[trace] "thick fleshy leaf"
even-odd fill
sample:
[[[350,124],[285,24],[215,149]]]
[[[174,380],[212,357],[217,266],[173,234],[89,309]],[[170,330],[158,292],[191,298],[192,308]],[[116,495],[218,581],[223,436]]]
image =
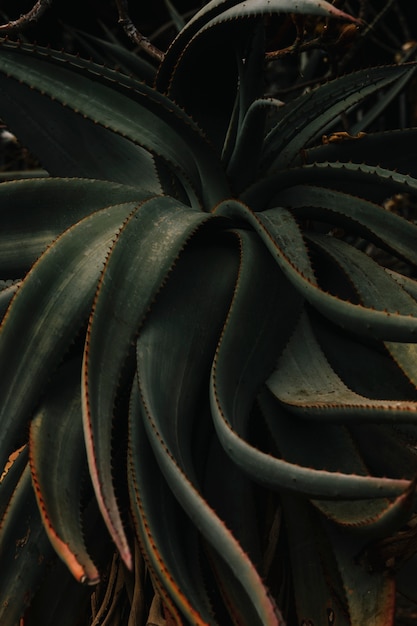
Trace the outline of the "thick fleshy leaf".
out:
[[[325,470],[317,470],[291,463],[255,448],[237,435],[224,419],[216,416],[220,438],[235,462],[258,482],[277,490],[295,491],[303,495],[318,499],[365,499],[383,497],[395,497],[404,493],[410,486],[410,481],[406,480],[370,477],[353,474],[345,474],[341,472],[329,472]],[[263,399],[261,410],[271,412],[270,420],[276,419],[276,412],[275,403],[267,399]]]
[[[414,341],[417,336],[417,317],[409,314],[392,315],[383,309],[379,310],[370,308],[344,300],[327,292],[320,288],[312,274],[311,264],[305,246],[298,243],[302,241],[301,232],[298,236],[297,245],[294,249],[292,240],[288,238],[288,231],[293,233],[297,231],[298,227],[295,220],[287,210],[283,208],[269,210],[257,213],[253,212],[241,202],[231,200],[221,203],[216,210],[217,214],[247,221],[261,237],[288,279],[300,293],[306,299],[321,313],[347,330],[360,334],[395,342]]]
[[[412,482],[410,488],[400,495],[392,500],[386,498],[367,500],[347,501],[313,500],[312,504],[328,519],[336,523],[341,527],[349,530],[354,536],[361,537],[368,542],[374,541],[393,534],[406,524],[410,519],[414,505],[415,497],[415,487]]]
[[[382,204],[386,199],[399,194],[415,194],[417,189],[417,179],[405,174],[400,173],[377,166],[364,164],[337,162],[336,161],[311,164],[282,171],[277,171],[270,175],[257,181],[241,194],[241,200],[250,206],[252,210],[259,211],[278,206],[275,198],[282,190],[295,185],[309,184],[339,190],[349,194],[355,188],[355,195],[376,203]]]
[[[262,75],[259,71],[259,65],[263,63],[265,43],[264,25],[260,22],[254,26],[252,38],[243,59],[237,58],[239,79],[234,108],[231,116],[222,151],[222,158],[235,193],[243,186],[247,186],[249,181],[256,176],[257,170],[262,149],[267,114],[277,103],[271,99],[263,99],[263,80]]]
[[[385,476],[402,479],[405,477],[410,478],[409,488],[394,499],[380,498],[378,492],[373,493],[373,499],[357,500],[313,500],[313,504],[328,518],[345,527],[374,538],[394,531],[408,520],[413,505],[414,497],[413,470],[416,466],[417,458],[411,463],[411,452],[403,464],[403,472],[400,468],[402,464],[394,457],[392,463],[387,459],[392,449],[387,449],[384,455],[384,462],[378,464],[372,463],[372,456],[365,446],[359,448],[351,434],[352,426],[349,421],[349,428],[343,424],[319,420],[298,419],[292,413],[277,405],[272,412],[273,404],[263,391],[260,397],[261,408],[265,407],[264,416],[273,439],[279,456],[295,466],[346,474]],[[360,438],[361,426],[357,426],[356,433]],[[403,456],[407,453],[402,446]],[[386,448],[380,447],[380,453]]]
[[[412,128],[378,132],[366,134],[359,139],[348,137],[339,141],[331,141],[331,135],[324,144],[305,150],[303,154],[303,163],[309,163],[330,161],[364,163],[402,172],[413,176],[417,175],[416,161],[417,163],[416,144],[417,128]]]
[[[96,585],[99,579],[99,573],[87,550],[81,521],[83,509],[83,481],[87,480],[88,467],[83,437],[80,383],[81,362],[78,358],[61,367],[32,421],[30,428],[30,465],[38,504],[44,527],[55,550],[78,581]]]
[[[271,230],[276,238],[277,248],[286,260],[281,269],[290,277],[293,270],[312,285],[316,286],[317,282],[306,244],[300,228],[293,216],[285,208],[278,208],[257,214],[253,213],[250,208],[242,202],[231,200],[227,200],[219,205],[216,209],[216,214],[225,215],[231,218],[242,219],[250,224],[268,242]]]
[[[298,499],[284,497],[284,510],[287,518],[292,566],[295,583],[295,592],[298,616],[301,624],[344,624],[348,626],[362,626],[364,619],[378,626],[387,626],[392,624],[395,602],[394,578],[392,573],[380,571],[369,571],[369,564],[359,558],[365,544],[363,540],[337,528],[332,524],[322,524],[309,506]],[[302,536],[305,541],[299,541]]]
[[[264,15],[291,13],[332,17],[356,20],[322,0],[305,0],[295,3],[288,0],[249,0],[249,2],[223,1],[215,0],[209,3],[194,16],[170,46],[159,69],[156,82],[157,87],[185,109],[205,129],[213,143],[221,149],[228,129],[240,80],[237,57],[246,58],[251,44],[255,24],[262,24]],[[218,99],[217,94],[220,89],[222,97]],[[258,84],[258,75],[254,84]]]
[[[217,351],[211,374],[211,400],[216,426],[223,432],[223,424],[234,428],[241,436],[245,436],[251,409],[260,386],[268,376],[273,368],[278,354],[287,341],[300,308],[301,299],[286,281],[284,276],[274,264],[272,257],[253,233],[241,232],[241,267],[233,301]],[[285,307],[280,305],[282,296],[285,295]]]
[[[249,415],[260,385],[268,376],[283,345],[287,341],[299,311],[299,299],[280,273],[273,266],[273,259],[258,245],[243,250],[242,257],[246,261],[240,273],[241,282],[237,290],[212,370],[211,391],[212,413],[218,435],[225,449],[241,469],[261,483],[278,489],[295,490],[317,498],[365,498],[401,495],[409,485],[409,481],[364,476],[348,473],[317,470],[291,463],[263,452],[246,441]],[[261,408],[275,413],[275,406],[269,402]],[[284,293],[286,305],[284,311],[279,305]],[[239,324],[233,324],[234,316],[239,319]],[[252,350],[253,344],[257,346],[256,352]],[[246,341],[241,341],[243,335]]]
[[[366,306],[378,309],[384,308],[391,316],[403,315],[417,317],[417,302],[387,272],[366,255],[340,240],[332,238],[315,236],[312,240],[330,254],[333,262],[339,264],[345,271],[362,301]],[[416,343],[401,343],[386,341],[385,345],[388,351],[412,384],[417,387],[417,374],[416,363],[417,347]],[[411,405],[408,410],[412,413],[407,417],[412,421],[415,410]]]
[[[234,285],[238,258],[230,258],[229,248],[213,247],[206,250],[201,245],[193,249],[191,245],[184,253],[151,312],[137,342],[137,366],[141,405],[147,433],[159,465],[170,488],[193,522],[227,568],[228,577],[222,579],[223,590],[230,603],[233,599],[237,610],[243,614],[243,624],[280,624],[281,618],[251,561],[223,522],[205,500],[193,470],[189,446],[185,445],[190,433],[193,418],[198,428],[200,394],[207,383],[212,359]],[[192,321],[195,308],[205,312],[210,323],[195,325]],[[171,326],[175,321],[178,328],[171,359],[168,351],[173,349]],[[206,289],[200,290],[200,278],[206,285]],[[234,613],[234,603],[229,610]],[[161,354],[166,355],[161,362]],[[195,384],[196,377],[200,384]]]
[[[341,429],[328,426],[321,429],[323,436],[327,436],[335,448],[325,449],[325,455],[321,462],[335,471],[329,471],[313,467],[320,464],[318,450],[310,450],[309,458],[310,466],[308,467],[295,463],[283,459],[270,457],[261,453],[254,455],[253,463],[257,460],[258,464],[263,466],[263,477],[272,486],[278,489],[292,490],[315,499],[330,499],[349,500],[383,498],[387,497],[391,498],[400,496],[408,493],[412,482],[396,475],[393,479],[374,477],[363,475],[363,465],[359,473],[357,464],[360,459],[357,455],[352,454],[352,441],[346,446],[348,439]],[[263,413],[268,424],[272,425],[277,443],[278,451],[281,443],[280,436],[283,429],[285,434],[282,444],[292,446],[285,451],[290,455],[298,454],[294,442],[294,435],[297,431],[297,427],[302,430],[303,423],[293,424],[288,420],[282,423],[282,408],[277,405],[277,400],[270,394],[261,393],[259,400]],[[243,455],[245,448],[241,441],[236,441],[236,449]],[[345,472],[339,471],[339,466],[346,466],[353,461],[354,464]],[[333,454],[338,450],[340,451],[338,464],[337,454]],[[290,427],[290,431],[285,432],[285,426]],[[352,474],[352,466],[357,472]],[[336,447],[342,443],[342,448]],[[291,439],[288,434],[293,434]]]
[[[133,187],[98,180],[59,178],[39,178],[35,179],[6,182],[0,185],[0,218],[2,226],[7,235],[0,240],[0,278],[13,278],[24,275],[45,249],[65,230],[83,218],[100,209],[127,202],[139,202],[145,199],[148,194]]]
[[[352,134],[356,135],[372,126],[378,119],[382,119],[385,113],[389,108],[392,103],[399,102],[399,97],[402,91],[404,91],[408,82],[415,72],[417,66],[415,65],[411,76],[404,76],[384,91],[384,98],[378,98],[368,107],[366,111],[362,111],[362,115],[359,115],[350,129]],[[405,48],[401,57],[401,63],[406,64],[411,61],[415,61],[416,55],[416,47],[413,45]]]
[[[303,0],[299,1],[295,4],[290,0],[250,0],[243,2],[237,2],[230,8],[225,10],[217,17],[212,18],[205,27],[208,28],[215,24],[232,19],[241,18],[251,16],[267,15],[285,13],[289,13],[305,15],[315,15],[343,19],[354,22],[359,23],[361,22],[350,15],[327,2],[322,0]]]
[[[32,268],[11,303],[0,327],[0,362],[9,364],[2,371],[0,382],[0,393],[2,400],[0,415],[2,426],[0,438],[0,467],[4,467],[9,455],[24,438],[25,429],[34,408],[51,373],[60,361],[79,331],[86,322],[102,267],[115,235],[134,205],[126,204],[99,211],[85,218],[63,233],[46,251]]]
[[[1,493],[0,508],[0,519],[3,519],[18,484],[21,479],[27,465],[28,459],[28,447],[25,443],[20,449],[16,450],[11,454],[7,464],[0,476]]]
[[[155,68],[148,59],[144,59],[133,51],[128,50],[125,46],[115,40],[114,33],[106,32],[109,40],[94,36],[90,33],[73,29],[66,25],[81,44],[81,48],[86,57],[101,65],[113,68],[129,77],[133,76],[151,86],[154,81],[156,72]]]
[[[303,316],[290,340],[278,361],[276,369],[267,382],[268,387],[275,397],[289,409],[307,418],[346,422],[357,420],[361,422],[381,420],[393,421],[402,419],[409,421],[417,418],[417,402],[368,398],[360,395],[348,388],[329,364],[311,330],[307,316]]]
[[[83,404],[84,426],[90,470],[97,497],[105,520],[126,564],[131,567],[131,557],[119,512],[112,480],[112,437],[115,403],[123,368],[131,355],[132,344],[151,304],[191,234],[205,222],[213,219],[210,215],[193,210],[168,197],[161,196],[144,203],[124,225],[106,262],[90,319],[83,369]]]
[[[179,506],[167,484],[157,464],[148,440],[140,410],[139,389],[135,380],[133,387],[130,407],[129,448],[128,476],[131,508],[137,535],[145,555],[148,567],[161,593],[167,597],[170,604],[175,603],[182,614],[195,624],[215,624],[215,619],[207,589],[207,584],[201,570],[201,548],[198,533],[183,510]]]
[[[369,470],[378,474],[387,473],[398,478],[407,477],[413,480],[417,473],[417,456],[415,452],[415,445],[417,433],[416,426],[409,423],[398,424],[351,424],[349,429],[359,451]],[[369,439],[374,442],[375,446],[368,446]]]
[[[393,82],[404,78],[411,79],[415,71],[415,64],[400,66],[386,66],[366,69],[340,77],[302,96],[296,101],[292,103],[289,111],[270,132],[266,138],[264,145],[263,160],[263,168],[265,172],[288,167],[298,161],[300,153],[314,138],[318,136],[335,117],[373,93],[389,85]]]
[[[227,171],[232,183],[234,189],[237,193],[247,186],[256,175],[258,170],[261,150],[263,143],[263,138],[267,115],[272,108],[276,108],[280,105],[273,99],[257,99],[249,108],[245,116],[237,135],[236,142],[233,152],[227,165]]]
[[[416,396],[415,388],[408,380],[386,349],[383,343],[346,333],[335,324],[310,308],[308,312],[310,322],[315,336],[331,367],[345,383],[348,388],[363,396],[384,399],[415,400]],[[327,258],[325,262],[329,265]],[[340,281],[345,280],[343,276]]]
[[[160,91],[165,92],[168,90],[172,74],[175,69],[184,49],[198,32],[202,28],[209,22],[211,18],[221,13],[224,9],[229,7],[236,3],[236,0],[213,0],[208,3],[189,20],[186,25],[177,36],[170,45],[158,70],[156,78],[156,86]]]
[[[35,106],[44,102],[48,113],[53,106],[54,112],[64,107],[70,110],[77,126],[80,115],[104,129],[117,135],[117,141],[123,143],[125,139],[168,163],[173,173],[177,173],[192,202],[201,201],[209,206],[226,195],[228,186],[218,160],[194,123],[184,112],[165,97],[144,84],[102,67],[66,54],[24,45],[19,46],[3,43],[0,61],[0,87],[2,94],[0,102],[0,113],[11,127],[25,119],[32,119],[36,112],[31,105],[32,93]],[[36,142],[45,137],[47,130],[41,124],[32,140],[34,153],[36,153]],[[42,116],[43,105],[37,108]],[[135,168],[134,158],[131,165]]]
[[[278,206],[288,207],[293,215],[302,220],[317,220],[328,224],[330,228],[337,226],[345,229],[351,234],[355,234],[382,247],[416,265],[417,259],[415,244],[417,237],[417,226],[401,216],[389,211],[374,203],[344,192],[311,185],[295,185],[276,195],[274,200]]]
[[[236,0],[213,0],[205,5],[196,15],[191,18],[172,43],[169,48],[163,62],[158,70],[157,85],[159,89],[166,90],[174,75],[183,70],[180,64],[178,68],[178,60],[183,61],[184,52],[199,38],[199,33],[203,33],[209,28],[226,21],[239,19],[249,16],[261,16],[266,13],[296,13],[308,15],[317,15],[347,19],[351,21],[357,21],[353,17],[322,0],[303,0],[295,4],[290,0],[249,0],[249,2],[240,2]]]
[[[57,80],[51,83],[48,90],[45,82],[47,71],[51,64],[43,62],[45,77],[39,92],[36,88],[36,73],[29,71],[34,58],[28,57],[26,61],[27,67],[27,81],[17,82],[1,74],[0,81],[1,104],[0,109],[2,117],[24,145],[28,146],[48,172],[55,176],[85,177],[112,181],[137,186],[155,193],[161,192],[153,156],[143,147],[132,142],[128,137],[117,134],[97,123],[91,115],[91,111],[84,116],[77,109],[77,93],[72,94],[75,104],[71,104],[71,91],[65,88],[64,74],[61,78],[61,86]],[[54,97],[54,91],[62,97]],[[79,85],[80,91],[86,91]],[[45,87],[49,96],[45,96]],[[2,57],[5,51],[2,47]],[[48,118],[48,124],[43,123]]]

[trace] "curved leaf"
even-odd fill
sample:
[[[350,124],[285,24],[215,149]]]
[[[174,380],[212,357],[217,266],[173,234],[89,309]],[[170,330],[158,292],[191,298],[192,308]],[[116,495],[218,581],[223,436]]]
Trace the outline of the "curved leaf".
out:
[[[298,98],[291,106],[289,112],[281,118],[277,125],[270,131],[265,140],[262,166],[265,172],[269,173],[273,170],[286,168],[294,164],[298,159],[302,149],[306,147],[335,117],[363,99],[397,80],[406,79],[411,79],[415,71],[415,64],[406,64],[402,66],[384,66],[364,69],[335,79]]]
[[[282,208],[255,213],[241,202],[231,200],[221,203],[216,209],[217,214],[244,220],[248,222],[260,236],[288,279],[300,293],[306,299],[319,311],[328,318],[342,327],[357,333],[378,338],[382,338],[388,341],[413,341],[417,335],[417,317],[409,314],[392,315],[384,310],[377,310],[347,301],[326,292],[318,286],[312,273],[310,261],[303,245],[297,245],[294,249],[292,239],[288,238],[287,232],[296,232],[298,227],[294,219],[286,209]],[[300,233],[297,238],[302,241]]]
[[[240,200],[251,206],[252,210],[259,211],[278,206],[274,199],[281,191],[294,185],[310,184],[351,193],[354,187],[356,196],[381,204],[388,198],[398,193],[403,194],[414,194],[417,189],[417,179],[410,176],[376,166],[364,164],[336,162],[324,162],[288,169],[282,172],[278,171],[257,181],[241,194]]]
[[[129,138],[98,124],[92,116],[82,115],[68,103],[53,96],[53,91],[60,92],[59,85],[56,79],[50,84],[48,97],[42,86],[39,91],[35,89],[37,76],[31,76],[33,83],[17,82],[0,74],[0,90],[1,98],[0,109],[2,117],[24,145],[28,146],[49,173],[54,176],[71,176],[106,180],[131,185],[156,193],[161,191],[153,157],[144,147],[134,144]],[[78,88],[85,91],[85,87],[74,85],[74,92]],[[28,79],[30,74],[28,62]],[[65,92],[62,82],[61,90]],[[46,118],[49,124],[43,123]]]
[[[65,230],[80,220],[100,209],[127,202],[140,202],[150,195],[131,186],[95,180],[66,178],[40,178],[36,179],[5,182],[0,185],[0,217],[3,228],[7,231],[7,236],[2,237],[0,244],[0,270],[2,278],[23,276],[46,248]]]
[[[417,259],[415,244],[417,237],[417,226],[399,215],[389,211],[374,203],[344,192],[314,185],[296,185],[276,194],[274,201],[279,206],[288,207],[292,214],[297,218],[323,221],[332,227],[338,226],[363,237],[416,265]]]
[[[30,426],[30,465],[38,504],[44,527],[55,550],[78,581],[96,585],[99,579],[99,573],[86,548],[81,522],[82,508],[82,482],[86,479],[88,468],[83,436],[80,385],[80,360],[76,359],[60,368],[58,377],[53,380],[53,385],[37,410]]]
[[[240,279],[212,369],[210,394],[213,418],[219,438],[224,448],[241,469],[262,484],[278,489],[294,490],[318,498],[368,498],[400,495],[409,485],[409,481],[372,477],[313,469],[297,465],[263,452],[246,441],[249,415],[260,386],[272,370],[279,352],[288,339],[300,307],[299,297],[289,287],[284,278],[274,267],[274,260],[247,236],[247,246],[242,253],[243,265],[240,272]],[[264,411],[271,411],[271,420],[276,412],[274,405],[266,398],[261,406]],[[287,290],[284,310],[279,306],[285,286]],[[233,323],[239,318],[239,324]]]
[[[167,90],[168,86],[175,74],[179,73],[178,60],[182,60],[184,53],[189,47],[206,29],[225,22],[250,16],[260,16],[264,14],[281,13],[296,13],[310,15],[319,15],[347,19],[351,21],[358,21],[349,15],[333,6],[328,2],[321,0],[303,0],[295,4],[290,0],[250,0],[246,2],[239,2],[239,0],[211,0],[192,17],[171,44],[158,71],[156,86],[163,91]]]
[[[174,603],[182,613],[195,624],[216,624],[201,569],[200,542],[195,528],[175,500],[157,464],[148,440],[140,410],[139,390],[136,379],[132,389],[129,422],[129,453],[128,476],[131,508],[137,535],[145,555],[148,567],[162,595],[167,597],[170,604]],[[182,625],[182,619],[178,617],[178,626]]]
[[[100,281],[89,323],[83,369],[83,404],[84,426],[90,471],[99,504],[104,518],[126,564],[131,568],[131,556],[119,512],[112,480],[111,445],[115,402],[123,368],[131,354],[131,347],[150,306],[191,234],[205,222],[213,219],[210,215],[190,209],[172,198],[161,196],[144,203],[126,222],[118,237],[108,258]]]
[[[225,524],[216,514],[205,499],[195,474],[186,435],[198,418],[200,396],[208,379],[211,363],[235,279],[238,259],[225,248],[206,249],[201,246],[186,250],[171,278],[157,300],[139,336],[137,344],[137,368],[141,407],[146,430],[159,465],[170,488],[193,522],[227,568],[228,576],[221,580],[225,596],[233,603],[229,608],[232,614],[242,615],[243,624],[280,624],[281,618],[255,568]],[[207,323],[192,324],[195,308],[205,312]],[[174,322],[180,327],[174,336],[171,329]],[[200,280],[206,285],[204,291],[200,287]],[[167,357],[161,361],[160,354]],[[168,348],[173,353],[170,359]]]
[[[365,134],[358,140],[349,140],[338,142],[331,142],[310,148],[303,152],[303,162],[309,164],[316,162],[332,161],[362,163],[398,171],[415,177],[417,173],[416,162],[417,153],[416,142],[417,128],[406,128]]]
[[[363,422],[410,420],[417,418],[417,401],[383,400],[364,397],[349,389],[330,366],[311,330],[306,316],[303,316],[291,339],[278,361],[276,369],[267,382],[267,386],[277,399],[289,409],[306,417],[322,420],[340,421],[345,423],[355,419]]]
[[[56,366],[86,320],[93,300],[94,293],[104,261],[116,233],[126,217],[132,210],[132,204],[126,204],[99,211],[85,218],[63,233],[47,250],[34,265],[13,299],[0,327],[0,362],[9,365],[3,369],[0,381],[0,394],[2,398],[0,417],[2,425],[0,437],[0,467],[4,467],[10,453],[22,439],[27,424],[37,401],[50,374]]]
[[[395,498],[406,493],[410,487],[411,481],[403,478],[383,478],[356,473],[339,471],[329,471],[293,463],[257,450],[251,450],[245,442],[230,433],[227,433],[235,457],[239,459],[239,463],[251,474],[272,488],[293,491],[299,494],[318,500],[366,500],[380,498]],[[271,394],[262,393],[259,398],[261,408],[266,417],[266,421],[270,424],[280,419],[281,412],[277,406],[277,401]]]
[[[17,120],[32,118],[35,112],[31,110],[31,93],[38,103],[39,93],[46,107],[66,107],[72,111],[75,119],[80,115],[117,135],[122,143],[125,136],[133,144],[164,160],[170,167],[174,175],[178,175],[192,202],[197,203],[201,201],[209,207],[227,194],[228,186],[219,161],[208,145],[198,128],[184,112],[166,97],[136,80],[130,79],[121,74],[70,55],[36,47],[3,43],[0,61],[0,88],[3,94],[0,103],[0,113],[11,125],[16,116],[14,90],[21,110]],[[42,126],[37,133],[46,134]],[[36,154],[36,142],[32,149]],[[6,111],[2,110],[3,101]]]
[[[370,258],[353,247],[338,239],[315,236],[312,240],[316,242],[330,254],[333,261],[339,264],[347,274],[364,304],[377,309],[383,308],[390,316],[408,315],[417,316],[417,303],[402,286]],[[412,384],[417,388],[417,372],[416,365],[417,345],[415,341],[411,343],[399,343],[386,341],[385,345],[388,351]],[[412,404],[408,410],[412,413],[407,416],[412,422],[414,409]],[[399,404],[398,409],[402,410]]]

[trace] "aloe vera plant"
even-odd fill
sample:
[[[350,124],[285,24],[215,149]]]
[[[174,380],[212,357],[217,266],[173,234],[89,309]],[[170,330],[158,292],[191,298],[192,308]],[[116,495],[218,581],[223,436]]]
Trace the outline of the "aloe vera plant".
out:
[[[417,192],[414,129],[365,133],[381,110],[379,104],[366,104],[377,92],[392,101],[415,73],[414,63],[364,69],[329,81],[286,104],[264,95],[265,15],[291,13],[356,23],[354,19],[323,0],[211,1],[184,26],[155,70],[128,53],[112,50],[133,75],[46,48],[3,41],[0,50],[0,116],[43,165],[39,175],[0,183],[0,398],[0,566],[0,623],[4,626],[102,624],[235,624],[253,626],[387,626],[394,623],[397,597],[417,601],[413,580],[417,571],[415,509],[417,382],[417,225],[391,209],[400,201],[411,206]],[[339,119],[347,111],[356,122],[350,133],[340,132]],[[381,250],[401,267],[379,263]],[[353,117],[360,105],[367,115]]]

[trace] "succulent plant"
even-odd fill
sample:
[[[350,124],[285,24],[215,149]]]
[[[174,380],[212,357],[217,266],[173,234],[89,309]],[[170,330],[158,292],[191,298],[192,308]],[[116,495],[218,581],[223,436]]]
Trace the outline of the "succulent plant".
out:
[[[182,28],[156,70],[129,52],[113,49],[123,69],[116,70],[59,51],[3,40],[0,50],[0,117],[45,168],[24,179],[0,183],[0,399],[0,565],[0,621],[3,626],[105,624],[163,624],[353,626],[393,624],[398,595],[417,601],[413,580],[417,569],[415,511],[417,376],[417,227],[411,218],[417,192],[416,128],[378,132],[372,126],[384,106],[395,98],[415,74],[415,63],[366,68],[328,81],[285,103],[265,95],[266,16],[286,13],[357,24],[356,20],[323,0],[248,0],[244,2],[211,0]]]

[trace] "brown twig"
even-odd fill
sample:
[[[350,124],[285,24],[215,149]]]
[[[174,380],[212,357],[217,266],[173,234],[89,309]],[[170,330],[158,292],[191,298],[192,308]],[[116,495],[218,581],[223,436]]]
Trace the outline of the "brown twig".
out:
[[[16,20],[10,20],[8,23],[0,25],[0,32],[9,32],[23,29],[38,20],[48,7],[52,4],[53,0],[37,0],[36,4],[26,13],[22,15]]]
[[[133,23],[128,12],[128,5],[127,0],[116,0],[116,4],[119,14],[119,18],[118,22],[122,25],[128,37],[148,54],[159,62],[163,61],[164,53],[151,43],[148,38],[141,34]]]

